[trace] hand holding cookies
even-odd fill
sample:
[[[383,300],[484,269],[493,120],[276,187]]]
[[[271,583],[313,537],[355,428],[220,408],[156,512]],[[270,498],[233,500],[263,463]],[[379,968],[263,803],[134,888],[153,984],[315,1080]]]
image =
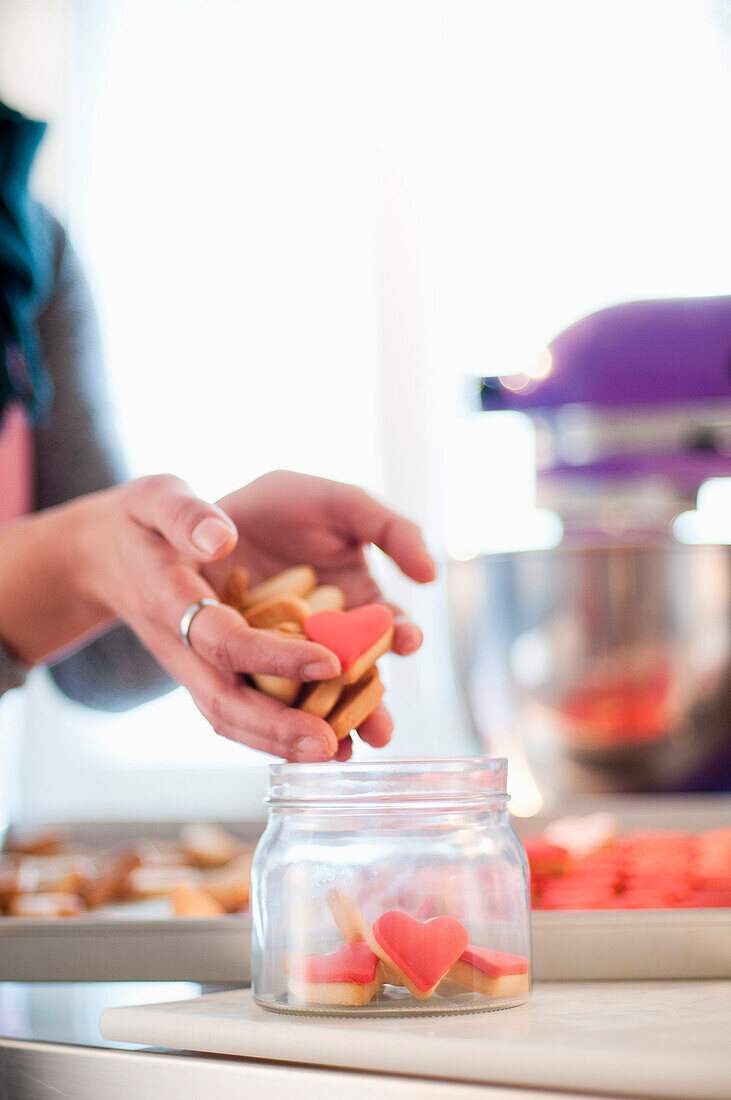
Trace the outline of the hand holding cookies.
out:
[[[247,574],[241,568],[231,573],[224,586],[224,601],[240,612],[248,624],[289,640],[306,639],[325,646],[337,659],[341,670],[340,675],[305,684],[296,679],[275,675],[252,674],[250,678],[254,686],[266,695],[316,718],[324,719],[345,751],[338,749],[339,759],[345,759],[350,753],[350,732],[356,729],[378,733],[378,721],[386,716],[379,706],[384,690],[376,666],[376,660],[392,647],[395,632],[393,611],[382,604],[367,604],[349,611],[344,611],[345,595],[337,586],[318,586],[315,571],[308,565],[288,569],[249,590]]]
[[[416,525],[392,511],[359,488],[324,479],[279,470],[261,478],[217,502],[238,526],[239,542],[229,559],[206,566],[203,571],[219,593],[223,591],[233,564],[248,570],[249,606],[254,597],[299,593],[292,586],[292,572],[307,562],[315,572],[317,583],[306,595],[309,613],[359,608],[369,604],[383,604],[383,597],[367,566],[365,550],[372,543],[389,556],[406,576],[420,584],[428,583],[435,578],[435,566]],[[398,655],[411,655],[421,646],[421,631],[397,608],[387,604],[393,615],[393,634],[389,648]],[[360,737],[374,747],[382,747],[389,742],[393,725],[387,711],[379,702],[357,728]],[[326,741],[327,755],[278,753],[288,759],[347,759],[351,751],[349,730],[336,745],[320,718],[312,734]],[[213,623],[213,612],[200,613],[191,629],[192,644],[206,646],[206,632]],[[339,674],[302,676],[283,668],[273,674],[297,680],[323,681]],[[274,700],[266,700],[266,709],[257,709],[258,718],[276,725],[284,719],[275,717]],[[298,713],[316,718],[324,702],[317,698],[310,704],[298,702]],[[262,582],[281,574],[284,587],[274,592],[261,588]],[[299,573],[298,584],[312,585],[312,577]],[[313,642],[329,646],[323,635],[309,635]],[[294,643],[284,638],[288,653]],[[374,695],[378,689],[374,683],[370,689]]]

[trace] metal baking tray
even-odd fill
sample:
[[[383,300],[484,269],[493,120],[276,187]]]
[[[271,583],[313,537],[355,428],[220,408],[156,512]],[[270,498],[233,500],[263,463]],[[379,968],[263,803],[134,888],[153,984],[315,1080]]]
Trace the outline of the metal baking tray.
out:
[[[74,982],[145,981],[249,982],[251,922],[248,914],[235,914],[214,919],[174,918],[164,898],[107,907],[78,918],[54,919],[0,918],[0,981]],[[108,849],[141,839],[165,842],[175,842],[181,826],[179,822],[87,822],[63,824],[68,842]],[[246,842],[255,844],[263,829],[263,822],[226,823],[225,828]]]
[[[84,917],[55,920],[0,918],[0,981],[189,981],[203,983],[247,983],[250,979],[250,918],[247,914],[210,919],[175,919],[167,916],[165,904],[144,902]],[[731,909],[696,910],[575,911],[539,911],[532,914],[533,974],[537,980],[602,980],[731,978]],[[561,813],[591,813],[599,808],[613,810],[624,828],[681,828],[698,831],[731,822],[731,799],[715,797],[656,799],[634,797],[626,799],[581,799],[562,804]],[[69,839],[110,847],[138,837],[170,841],[177,834],[179,823],[106,823],[67,826]],[[254,841],[264,825],[258,821],[224,825],[247,841]],[[535,819],[514,823],[521,834],[537,831],[546,821]]]

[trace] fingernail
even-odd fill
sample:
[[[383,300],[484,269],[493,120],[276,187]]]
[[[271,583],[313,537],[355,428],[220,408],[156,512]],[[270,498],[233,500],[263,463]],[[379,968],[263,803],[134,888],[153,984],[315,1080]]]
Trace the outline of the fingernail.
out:
[[[297,760],[320,761],[325,761],[330,759],[332,755],[331,749],[327,742],[319,737],[310,735],[303,738],[295,743],[293,750],[293,755]]]
[[[231,527],[221,520],[212,517],[208,517],[199,522],[194,529],[191,536],[191,541],[199,550],[208,555],[212,555],[218,552],[226,543],[230,542],[233,534]]]
[[[393,649],[398,655],[403,656],[409,655],[417,651],[420,647],[423,640],[423,636],[419,628],[412,625],[408,625],[404,624],[399,630]]]
[[[340,670],[339,665],[335,661],[325,660],[321,660],[304,665],[301,670],[301,675],[302,679],[311,681],[325,679],[329,679],[339,674]]]
[[[438,575],[436,564],[429,554],[426,551],[423,558],[426,569],[425,570],[428,579],[432,581],[436,579]]]

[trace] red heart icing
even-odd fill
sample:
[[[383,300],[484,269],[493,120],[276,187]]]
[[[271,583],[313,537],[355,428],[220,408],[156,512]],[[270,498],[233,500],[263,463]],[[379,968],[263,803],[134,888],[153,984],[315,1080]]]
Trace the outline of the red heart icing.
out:
[[[426,992],[435,986],[460,957],[468,946],[469,939],[467,931],[459,921],[451,917],[437,917],[423,923],[398,909],[383,914],[373,925],[372,930],[376,942],[418,990]]]
[[[527,973],[528,969],[528,960],[524,957],[481,948],[470,945],[462,954],[459,961],[469,964],[478,969],[490,977],[501,977],[507,975]]]
[[[306,956],[289,959],[287,965],[288,972],[295,979],[313,983],[349,982],[356,984],[368,984],[374,981],[379,960],[364,941],[346,945],[329,954]]]
[[[304,622],[304,629],[307,636],[311,641],[324,645],[338,656],[343,671],[350,669],[358,658],[367,651],[389,630],[393,623],[393,616],[390,610],[381,604],[370,604],[348,611],[325,610],[307,617]]]

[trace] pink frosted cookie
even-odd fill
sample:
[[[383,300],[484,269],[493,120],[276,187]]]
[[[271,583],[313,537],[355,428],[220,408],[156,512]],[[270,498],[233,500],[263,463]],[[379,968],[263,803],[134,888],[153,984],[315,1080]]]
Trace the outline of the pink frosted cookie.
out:
[[[385,977],[384,966],[364,941],[346,945],[329,954],[297,957],[290,957],[287,961],[288,983],[290,992],[299,1000],[308,1004],[359,1006],[367,1004],[382,985]]]
[[[449,972],[449,977],[462,986],[491,998],[499,998],[519,996],[527,993],[529,989],[529,964],[525,957],[486,949],[469,945]]]
[[[379,917],[367,932],[367,943],[384,963],[391,979],[405,986],[418,999],[428,999],[468,946],[468,932],[460,922],[450,917],[438,917],[423,923],[406,913],[398,910],[392,910]]]
[[[356,683],[371,669],[377,659],[391,648],[394,633],[393,616],[390,610],[381,604],[368,604],[349,611],[326,610],[314,613],[304,620],[304,629],[308,639],[324,646],[336,654],[341,663],[342,671],[341,681],[345,685]]]

